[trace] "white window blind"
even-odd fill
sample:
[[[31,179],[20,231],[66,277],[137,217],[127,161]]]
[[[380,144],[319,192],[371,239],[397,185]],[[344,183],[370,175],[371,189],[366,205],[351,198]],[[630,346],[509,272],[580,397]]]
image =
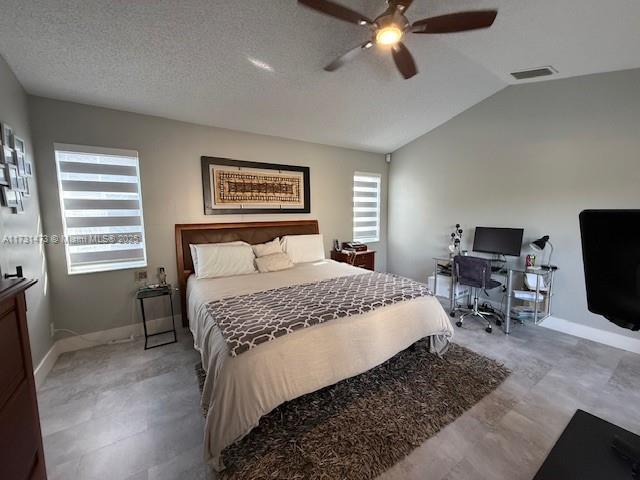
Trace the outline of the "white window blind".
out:
[[[361,173],[355,172],[353,179],[353,239],[362,242],[375,242],[379,241],[380,231],[380,199],[381,177],[377,174]]]
[[[139,167],[137,152],[55,144],[55,153],[68,273],[72,274],[98,272],[130,268],[147,267]]]

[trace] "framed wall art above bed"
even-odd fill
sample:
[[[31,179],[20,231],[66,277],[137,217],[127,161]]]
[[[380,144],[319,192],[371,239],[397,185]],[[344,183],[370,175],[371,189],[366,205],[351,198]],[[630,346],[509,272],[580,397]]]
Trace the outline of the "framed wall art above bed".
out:
[[[228,214],[239,214],[310,213],[310,168],[306,167],[236,160],[224,158],[202,156],[201,159],[205,215]]]

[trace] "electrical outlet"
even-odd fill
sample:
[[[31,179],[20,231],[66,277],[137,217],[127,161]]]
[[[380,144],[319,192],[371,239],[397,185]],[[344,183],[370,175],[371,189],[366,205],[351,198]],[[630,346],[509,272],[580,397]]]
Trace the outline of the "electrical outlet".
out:
[[[55,327],[54,322],[51,322],[50,325],[50,337],[54,337],[55,333]]]
[[[138,283],[142,283],[147,282],[148,278],[148,272],[145,270],[138,270],[134,272],[135,280]]]

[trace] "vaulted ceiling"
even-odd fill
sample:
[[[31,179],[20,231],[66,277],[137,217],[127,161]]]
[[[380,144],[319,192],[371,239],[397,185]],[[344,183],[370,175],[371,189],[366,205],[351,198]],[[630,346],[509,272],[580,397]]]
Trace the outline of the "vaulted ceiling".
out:
[[[335,73],[324,72],[323,66],[348,49],[367,39],[367,29],[332,19],[298,5],[295,0],[0,0],[0,51],[29,93],[203,124],[378,152],[391,152],[514,82],[509,72],[552,64],[559,72],[554,78],[640,67],[640,0],[416,0],[407,15],[410,20],[463,10],[498,7],[499,13],[492,29],[451,35],[410,35],[406,40],[421,73],[410,80],[402,80],[387,52],[371,49]],[[385,0],[339,0],[344,4],[373,18],[385,8]]]

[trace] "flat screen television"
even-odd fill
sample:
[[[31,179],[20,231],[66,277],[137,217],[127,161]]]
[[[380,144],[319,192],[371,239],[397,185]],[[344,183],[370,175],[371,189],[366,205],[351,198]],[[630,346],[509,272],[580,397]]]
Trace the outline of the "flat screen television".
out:
[[[515,228],[476,227],[475,232],[473,246],[473,251],[478,252],[497,254],[519,257],[521,253],[523,234],[524,230]]]
[[[585,210],[579,215],[582,241],[582,249],[588,308],[591,312],[601,315],[621,327],[638,331],[640,327],[640,210]]]

